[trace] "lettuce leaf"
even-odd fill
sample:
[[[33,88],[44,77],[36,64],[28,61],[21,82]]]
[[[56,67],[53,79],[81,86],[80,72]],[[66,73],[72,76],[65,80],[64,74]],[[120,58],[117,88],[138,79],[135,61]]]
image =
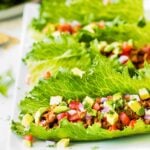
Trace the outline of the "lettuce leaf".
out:
[[[12,75],[10,71],[7,71],[7,72],[1,75],[0,78],[0,94],[4,95],[5,97],[7,95],[9,87],[10,87],[14,80],[13,79]]]
[[[126,21],[131,23],[136,22],[137,22],[140,16],[143,16],[143,1],[141,0],[133,0],[135,1],[127,0],[117,0],[114,4],[104,5],[102,0],[94,0],[94,2],[91,2],[91,0],[68,0],[70,1],[62,0],[50,0],[52,1],[47,0],[43,0],[42,3],[40,10],[40,14],[39,18],[33,20],[32,25],[36,29],[40,30],[49,22],[54,23],[58,23],[62,19],[68,22],[76,20],[80,22],[82,23],[80,24],[87,24],[93,21],[102,20],[112,20],[116,17],[118,16]]]
[[[110,61],[106,58],[100,55],[98,55],[97,57],[96,55],[94,62],[92,66],[82,78],[82,79],[79,77],[74,75],[68,71],[63,70],[58,72],[56,75],[47,80],[40,80],[38,84],[27,94],[26,98],[23,99],[20,104],[20,109],[25,113],[32,113],[34,114],[37,109],[43,106],[49,105],[49,100],[50,96],[60,95],[64,97],[66,100],[72,98],[72,99],[76,98],[80,98],[81,99],[88,95],[89,96],[94,97],[105,96],[116,93],[118,91],[124,94],[129,93],[133,94],[134,93],[138,93],[139,88],[145,88],[150,89],[150,77],[144,78],[139,78],[135,79],[131,78],[126,68],[122,73],[118,72],[114,69],[112,69],[113,67],[112,62]]]
[[[13,122],[12,125],[12,130],[17,133],[17,134],[22,136],[27,134],[31,134],[35,137],[42,140],[53,140],[57,141],[60,139],[64,138],[68,138],[72,141],[91,141],[100,140],[109,139],[126,136],[138,134],[150,133],[150,125],[146,125],[143,121],[139,119],[136,123],[134,127],[135,128],[129,127],[124,128],[126,129],[119,131],[121,130],[110,131],[99,127],[99,125],[95,124],[94,124],[86,129],[82,124],[83,123],[73,123],[66,121],[68,120],[63,119],[60,123],[59,127],[57,127],[47,130],[44,128],[40,126],[38,126],[34,124],[31,125],[29,131],[25,131],[25,130],[21,124]]]
[[[92,97],[104,96],[118,92],[125,93],[137,93],[139,89],[144,87],[150,90],[150,77],[146,78],[138,79],[132,79],[129,75],[128,71],[126,69],[122,74],[112,69],[112,63],[106,58],[100,55],[96,57],[92,66],[82,78],[75,76],[69,72],[64,70],[59,72],[54,76],[49,79],[45,80],[40,80],[38,84],[29,92],[25,98],[21,101],[19,106],[22,114],[29,113],[34,115],[37,110],[41,107],[49,106],[49,102],[50,96],[61,95],[67,100],[71,98],[74,99],[79,98],[81,99],[88,95]],[[136,134],[150,133],[150,125],[146,125],[142,120],[138,120],[134,128],[128,127],[121,131],[111,131],[100,128],[97,124],[90,126],[86,129],[81,123],[71,123],[66,120],[62,120],[59,126],[52,129],[47,130],[40,126],[35,125],[34,123],[31,125],[29,130],[25,130],[21,124],[17,122],[12,122],[12,130],[18,134],[21,135],[31,134],[37,138],[43,140],[58,140],[62,138],[69,138],[73,141],[87,141],[108,139],[125,136]],[[75,132],[78,131],[78,134]]]
[[[92,59],[90,54],[87,50],[84,44],[81,44],[77,42],[74,38],[68,35],[62,35],[58,37],[52,37],[48,38],[46,42],[44,41],[39,42],[34,44],[31,51],[28,53],[24,59],[24,60],[28,67],[29,73],[31,75],[30,78],[31,83],[36,83],[40,77],[42,77],[44,72],[49,71],[54,75],[61,67],[68,69],[73,69],[71,68],[77,67],[83,70],[85,70],[89,67],[91,63],[91,59]]]
[[[102,29],[97,28],[94,33],[92,33],[88,31],[82,30],[79,32],[78,33],[77,37],[79,42],[83,42],[88,43],[96,39],[100,41],[106,41],[110,43],[116,41],[121,41],[119,42],[128,41],[130,39],[132,39],[137,47],[141,47],[145,45],[150,43],[150,38],[149,36],[150,32],[149,27],[150,29],[150,24],[148,21],[147,23],[143,28],[139,27],[135,24],[128,24],[128,23],[117,25],[106,26],[106,28]]]

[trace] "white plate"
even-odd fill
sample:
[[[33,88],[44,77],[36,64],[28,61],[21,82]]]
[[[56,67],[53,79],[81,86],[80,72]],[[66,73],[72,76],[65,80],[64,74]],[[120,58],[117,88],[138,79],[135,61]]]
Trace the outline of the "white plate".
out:
[[[83,142],[71,143],[71,147],[70,147],[66,149],[76,150],[80,149],[91,150],[95,148],[95,150],[142,150],[149,150],[150,148],[150,144],[149,139],[150,141],[150,135],[138,135],[136,136],[128,137],[110,140],[95,142]],[[38,14],[38,5],[36,4],[27,4],[24,10],[23,24],[22,43],[21,47],[22,51],[20,55],[20,58],[24,57],[27,52],[30,48],[31,45],[33,41],[28,30],[28,26],[33,17],[37,16]],[[27,88],[25,81],[25,77],[27,73],[26,67],[20,60],[20,64],[19,71],[16,84],[16,88],[12,117],[13,120],[17,120],[19,112],[17,105],[19,102],[24,96],[25,92]],[[23,141],[23,140],[13,133],[11,131],[10,134],[8,146],[8,150],[28,150],[28,148],[24,146]],[[39,141],[41,142],[35,142],[34,146],[29,149],[34,150],[54,150],[54,148],[51,148],[47,147],[47,142],[43,142]],[[32,9],[32,14],[31,12]]]
[[[26,4],[20,4],[15,6],[14,6],[7,9],[1,10],[0,13],[0,20],[11,18],[21,14],[23,11],[24,5]]]
[[[14,17],[15,17],[23,13],[23,9],[26,3],[23,3],[16,5],[6,9],[2,10],[0,10],[0,20],[8,19]],[[37,0],[33,0],[36,2],[36,1],[39,2]]]

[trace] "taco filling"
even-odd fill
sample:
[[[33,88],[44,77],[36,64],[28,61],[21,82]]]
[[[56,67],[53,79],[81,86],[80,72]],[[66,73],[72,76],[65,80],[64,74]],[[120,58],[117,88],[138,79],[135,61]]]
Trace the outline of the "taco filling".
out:
[[[127,127],[129,126],[133,128],[136,123],[136,121],[140,119],[141,121],[142,119],[145,124],[150,124],[150,95],[147,89],[144,88],[139,90],[139,94],[135,95],[127,94],[123,95],[120,93],[116,93],[116,94],[105,97],[101,97],[93,98],[86,96],[83,100],[75,99],[76,100],[71,99],[65,102],[61,96],[52,96],[50,99],[50,106],[48,107],[44,107],[40,108],[32,117],[35,119],[27,119],[27,121],[30,120],[29,122],[33,121],[35,124],[43,127],[47,129],[56,128],[54,127],[59,127],[59,124],[62,119],[66,119],[70,122],[75,123],[79,122],[83,124],[84,128],[89,128],[87,127],[91,126],[96,123],[100,128],[106,129],[111,131],[114,130],[123,130]],[[22,124],[22,125],[26,126],[26,123],[23,121]],[[23,120],[28,116],[27,115],[27,113],[23,118]]]

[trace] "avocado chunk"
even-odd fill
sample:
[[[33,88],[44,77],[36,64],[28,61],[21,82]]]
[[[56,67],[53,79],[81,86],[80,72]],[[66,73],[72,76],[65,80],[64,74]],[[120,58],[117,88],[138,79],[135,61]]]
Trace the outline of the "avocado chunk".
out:
[[[55,31],[55,25],[54,24],[48,23],[44,28],[42,31],[44,34],[51,33]]]
[[[139,95],[142,100],[145,100],[150,98],[150,94],[146,88],[143,88],[139,90]]]
[[[90,109],[86,112],[88,112],[88,115],[92,116],[96,116],[97,115],[97,111],[93,109]]]
[[[59,141],[58,141],[56,145],[57,149],[61,149],[65,147],[69,146],[70,140],[71,139],[65,138],[67,139],[62,139]]]
[[[105,41],[101,41],[98,46],[98,49],[101,51],[103,51],[106,46],[107,46],[107,42]]]
[[[145,112],[144,107],[141,106],[139,102],[134,100],[135,101],[132,101],[128,102],[128,105],[137,115],[142,116],[143,116]]]
[[[53,111],[55,112],[53,113],[57,113],[57,114],[68,111],[70,109],[66,106],[56,106]]]
[[[113,101],[116,101],[122,99],[122,94],[121,93],[117,93],[113,95]]]
[[[43,113],[47,111],[48,109],[48,107],[43,107],[39,108],[39,110],[35,113],[34,117],[35,121],[35,124],[39,124],[40,119]]]
[[[113,106],[114,101],[112,100],[108,100],[104,102],[104,107],[110,108],[109,109],[109,110],[113,110],[114,109]]]
[[[51,96],[50,101],[50,105],[57,105],[61,103],[63,98],[62,96]]]
[[[32,115],[28,114],[25,114],[22,119],[21,124],[25,127],[29,127],[31,123],[32,123],[34,119]]]
[[[85,73],[85,71],[83,71],[78,68],[74,68],[70,71],[74,74],[72,75],[79,76],[81,79],[82,77]]]
[[[86,96],[83,101],[83,104],[86,108],[87,106],[91,108],[92,107],[94,103],[94,99],[90,98],[92,97]]]
[[[107,113],[106,115],[107,121],[112,125],[113,125],[117,122],[119,117],[117,113],[114,111],[115,112]]]
[[[32,147],[32,141],[26,140],[24,140],[24,142],[25,146],[30,147]]]
[[[113,51],[114,47],[113,45],[108,45],[104,48],[104,52],[109,53]]]

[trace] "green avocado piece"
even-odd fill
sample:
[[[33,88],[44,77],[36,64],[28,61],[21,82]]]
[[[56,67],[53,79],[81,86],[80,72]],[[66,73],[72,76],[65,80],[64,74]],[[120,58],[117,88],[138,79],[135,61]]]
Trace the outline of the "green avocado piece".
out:
[[[35,121],[35,124],[39,124],[40,118],[44,112],[46,112],[48,109],[48,107],[43,107],[39,108],[39,110],[35,113],[34,117]]]
[[[87,106],[92,107],[94,103],[94,99],[93,99],[90,97],[86,96],[83,101],[83,105],[85,106],[89,105]]]
[[[66,147],[69,146],[70,140],[71,139],[66,138],[64,139],[60,139],[62,140],[58,141],[56,145],[57,149],[61,149]]]
[[[92,116],[96,116],[97,115],[97,111],[93,109],[89,109],[91,110],[88,110],[88,114]]]
[[[29,127],[30,125],[34,119],[32,118],[34,117],[29,114],[25,114],[23,117],[21,122],[24,127]]]
[[[145,100],[150,98],[150,94],[147,89],[143,88],[139,90],[139,95],[142,100]]]
[[[108,52],[108,53],[113,51],[114,47],[113,45],[108,45],[104,48],[104,52]]]
[[[53,113],[57,113],[57,114],[68,111],[70,109],[66,106],[59,106],[55,107],[53,111],[55,112]]]
[[[122,94],[121,93],[117,93],[113,95],[113,101],[115,101],[121,99],[122,99]]]
[[[137,115],[142,116],[145,114],[145,110],[144,107],[140,107],[142,108],[137,112]]]
[[[115,112],[111,113],[107,113],[106,116],[108,122],[112,125],[113,125],[117,122],[119,117],[117,113]]]
[[[144,115],[145,111],[143,107],[142,107],[138,101],[130,101],[128,104],[129,106],[137,115],[142,116]]]

